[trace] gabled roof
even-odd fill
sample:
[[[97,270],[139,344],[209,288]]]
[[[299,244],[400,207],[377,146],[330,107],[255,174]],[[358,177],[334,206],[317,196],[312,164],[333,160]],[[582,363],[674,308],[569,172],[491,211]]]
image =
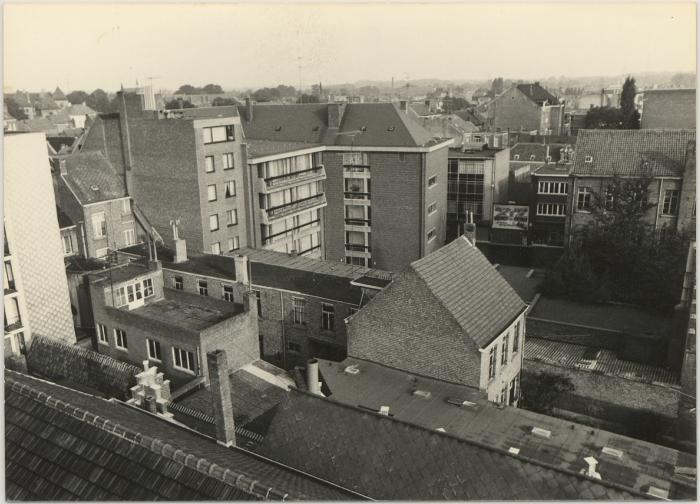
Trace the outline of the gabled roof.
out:
[[[60,88],[58,86],[52,95],[53,100],[58,100],[67,101],[67,98]]]
[[[487,345],[505,329],[526,307],[524,302],[478,248],[465,237],[461,236],[454,241],[423,258],[411,263],[411,268],[415,271],[463,330],[465,334],[481,348]]]
[[[212,439],[117,401],[110,401],[8,370],[5,375],[6,465],[7,496],[9,500],[196,500],[281,499],[350,500],[357,495],[241,449],[224,447]]]
[[[69,107],[67,111],[69,115],[74,116],[92,115],[96,115],[98,113],[92,109],[84,104],[76,104]]]
[[[695,143],[695,130],[584,130],[579,130],[576,148],[576,156],[572,171],[572,175],[605,177],[622,176],[682,177],[686,158],[686,152],[689,141]]]
[[[530,84],[518,84],[517,89],[524,94],[531,100],[540,105],[544,104],[553,105],[559,104],[558,98],[545,89],[538,83],[534,83]]]
[[[253,115],[252,122],[248,117],[246,106],[239,106],[238,109],[246,138],[261,140],[270,140],[278,142],[299,142],[320,145],[325,137],[327,126],[327,104],[304,104],[288,105],[260,104],[256,103],[252,105]]]
[[[475,500],[638,499],[644,494],[628,491],[617,485],[600,481],[474,441],[468,441],[383,415],[293,390],[280,405],[258,452],[285,464],[326,479],[375,499],[390,500]]]
[[[49,119],[45,117],[34,117],[36,118],[22,120],[18,122],[18,126],[22,125],[27,128],[28,131],[36,132],[53,133],[57,133],[57,126]]]
[[[126,197],[126,191],[123,180],[105,157],[99,152],[81,152],[64,157],[61,161],[65,161],[66,175],[62,176],[82,205]]]

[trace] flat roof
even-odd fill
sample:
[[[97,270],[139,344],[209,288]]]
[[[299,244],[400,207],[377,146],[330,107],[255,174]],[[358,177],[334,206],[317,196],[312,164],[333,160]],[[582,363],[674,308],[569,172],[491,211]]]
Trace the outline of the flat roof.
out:
[[[321,376],[331,392],[330,398],[349,405],[376,408],[387,406],[396,419],[411,422],[434,430],[442,427],[448,434],[505,450],[517,449],[519,455],[567,471],[578,473],[587,466],[584,458],[594,456],[599,462],[597,469],[603,480],[643,492],[651,485],[668,490],[676,478],[675,466],[696,467],[696,458],[689,454],[654,444],[514,407],[503,407],[485,400],[482,393],[476,389],[419,376],[359,359],[349,357],[341,363],[318,359]],[[621,458],[602,453],[603,446],[623,451]],[[448,399],[465,399],[474,402],[475,406],[459,406]],[[551,434],[545,437],[532,433],[534,426]],[[681,482],[694,488],[696,482],[679,477]],[[357,369],[358,373],[345,372],[348,367]],[[421,391],[421,395],[414,393],[414,389]]]
[[[91,273],[90,276],[98,282],[109,281],[115,284],[124,282],[137,277],[148,274],[149,272],[154,273],[155,271],[150,269],[140,261],[135,262],[131,262],[115,265],[102,271]]]
[[[485,158],[494,158],[496,154],[503,149],[494,149],[490,148],[480,149],[475,149],[462,151],[461,149],[456,149],[450,148],[448,151],[448,158],[462,158],[466,159]]]
[[[562,164],[548,163],[550,164],[545,164],[533,171],[534,175],[542,176],[546,175],[559,176],[569,176],[573,165],[571,164]]]

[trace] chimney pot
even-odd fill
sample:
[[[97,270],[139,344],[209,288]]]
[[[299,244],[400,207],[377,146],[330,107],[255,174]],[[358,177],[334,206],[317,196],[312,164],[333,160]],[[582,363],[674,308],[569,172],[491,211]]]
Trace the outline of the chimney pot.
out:
[[[404,112],[407,112],[408,105],[406,100],[402,100],[398,103],[400,103],[400,110]]]
[[[319,378],[318,363],[317,359],[311,359],[307,361],[307,387],[309,392],[316,395],[322,395],[321,392]]]
[[[186,262],[188,259],[186,245],[186,240],[179,238],[175,240],[175,252],[174,263],[179,263]]]
[[[248,284],[250,280],[248,273],[248,257],[242,254],[236,254],[234,258],[235,276],[238,283],[244,284]]]
[[[212,401],[216,430],[216,437],[218,442],[225,446],[235,446],[236,442],[235,435],[235,427],[228,369],[226,352],[222,350],[216,350],[207,354],[207,364],[209,376],[210,392],[212,396]]]

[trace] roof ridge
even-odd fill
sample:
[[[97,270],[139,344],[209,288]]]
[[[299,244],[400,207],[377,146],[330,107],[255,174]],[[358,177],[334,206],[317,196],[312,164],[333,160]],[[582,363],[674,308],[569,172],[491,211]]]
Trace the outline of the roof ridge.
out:
[[[447,437],[457,442],[470,445],[532,464],[536,465],[598,484],[606,486],[637,495],[638,496],[646,499],[650,497],[639,490],[606,480],[596,478],[545,462],[530,458],[524,455],[511,453],[507,450],[472,439],[468,439],[457,436],[446,431],[437,431],[407,420],[386,415],[370,410],[357,407],[350,404],[338,401],[329,397],[321,396],[312,393],[298,388],[294,386],[290,386],[290,391],[294,393],[298,393],[321,401],[325,401],[357,412],[372,415],[379,419],[383,419],[406,425],[414,429],[424,431],[433,435],[439,435]]]
[[[245,474],[234,471],[175,447],[158,439],[144,434],[78,407],[73,406],[69,403],[55,398],[47,393],[37,390],[13,377],[11,372],[6,378],[6,385],[10,385],[11,390],[59,412],[66,414],[82,422],[98,428],[108,433],[122,438],[133,444],[138,445],[156,454],[220,481],[227,485],[232,486],[266,499],[274,496],[281,500],[286,500],[290,494],[271,487],[262,486],[260,482],[251,478]]]

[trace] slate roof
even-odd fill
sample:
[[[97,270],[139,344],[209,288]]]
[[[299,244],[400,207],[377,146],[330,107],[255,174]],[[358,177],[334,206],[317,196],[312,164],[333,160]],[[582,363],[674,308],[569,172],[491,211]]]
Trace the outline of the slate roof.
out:
[[[252,122],[248,118],[246,106],[239,106],[238,110],[245,134],[247,139],[270,140],[280,142],[298,142],[316,144],[322,144],[327,130],[327,104],[304,104],[288,105],[258,104],[252,104],[253,116]]]
[[[84,104],[76,104],[70,106],[67,110],[68,114],[72,116],[79,115],[79,116],[86,115],[95,115],[98,113],[92,109]]]
[[[252,159],[267,156],[301,150],[320,146],[320,144],[297,142],[288,142],[265,140],[247,139],[248,151],[248,160]]]
[[[547,154],[547,145],[543,145],[542,143],[516,143],[510,150],[510,161],[529,162],[536,162],[545,163]],[[561,157],[561,153],[560,151],[566,144],[549,144],[549,155],[551,158],[550,162],[558,162]],[[520,156],[516,161],[515,155]],[[534,159],[530,158],[534,155]]]
[[[49,118],[43,117],[34,117],[36,118],[22,120],[18,122],[18,125],[24,125],[29,131],[36,132],[53,133],[57,133],[57,127]]]
[[[99,152],[82,152],[64,157],[67,174],[62,177],[83,205],[103,201],[126,197],[126,191],[123,180],[108,160]]]
[[[230,500],[259,498],[299,500],[350,500],[359,496],[350,492],[260,457],[240,448],[225,448],[212,439],[119,402],[105,400],[11,371],[5,370],[6,469],[7,499],[12,500],[157,500]]]
[[[531,84],[518,84],[516,88],[533,101],[541,105],[544,103],[551,105],[559,104],[559,99],[537,83]]]
[[[355,490],[375,499],[420,500],[493,500],[613,499],[620,500],[638,499],[643,495],[607,482],[602,482],[540,462],[477,442],[465,440],[403,421],[298,391],[293,390],[280,405],[258,452],[283,463]]]
[[[435,296],[449,312],[467,336],[480,347],[486,346],[496,337],[525,309],[526,305],[514,290],[477,247],[462,236],[452,242],[423,258],[411,263],[411,267],[420,277]]]
[[[60,88],[58,86],[52,95],[53,100],[67,100],[67,98]]]
[[[69,216],[64,213],[57,205],[56,207],[59,229],[69,228],[70,227],[75,226],[75,223],[71,220]]]
[[[641,120],[641,129],[674,128],[690,128],[695,129],[696,95],[696,89],[666,89],[664,90],[649,90],[644,92],[643,97],[644,105]]]
[[[684,168],[688,143],[695,142],[695,130],[583,130],[578,133],[575,158],[572,174],[578,176],[594,176],[601,177],[650,175],[654,177],[682,177]],[[584,162],[588,156],[592,156],[592,162]]]

